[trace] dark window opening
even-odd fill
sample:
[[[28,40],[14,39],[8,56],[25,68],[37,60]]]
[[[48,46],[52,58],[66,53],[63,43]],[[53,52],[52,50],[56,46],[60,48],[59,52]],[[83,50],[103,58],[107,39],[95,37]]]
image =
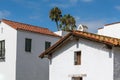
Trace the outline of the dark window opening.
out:
[[[51,46],[51,42],[46,41],[45,44],[45,50],[49,48]]]
[[[0,42],[0,61],[5,61],[5,40],[1,41]]]
[[[31,52],[31,47],[32,39],[30,39],[26,38],[25,41],[25,51],[27,52]]]
[[[83,78],[81,77],[72,77],[72,80],[83,80]]]

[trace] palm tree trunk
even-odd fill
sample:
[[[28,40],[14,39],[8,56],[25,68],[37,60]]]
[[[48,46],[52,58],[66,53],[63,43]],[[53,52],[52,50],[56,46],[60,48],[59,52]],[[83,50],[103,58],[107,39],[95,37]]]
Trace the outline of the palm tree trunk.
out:
[[[56,21],[57,29],[59,31],[58,21]]]

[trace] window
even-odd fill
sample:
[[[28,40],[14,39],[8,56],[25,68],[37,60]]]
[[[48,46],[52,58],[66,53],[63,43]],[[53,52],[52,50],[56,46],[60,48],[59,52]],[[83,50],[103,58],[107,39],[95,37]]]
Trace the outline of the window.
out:
[[[31,52],[31,47],[32,39],[30,39],[26,38],[25,41],[25,51],[27,52]]]
[[[47,41],[45,43],[45,50],[49,48],[51,46],[51,42]]]
[[[75,52],[74,55],[74,64],[77,65],[81,65],[81,51],[77,51],[79,52]]]
[[[1,60],[4,61],[5,59],[5,40],[1,41],[0,42],[0,62]]]
[[[3,33],[3,27],[1,27],[1,33]]]
[[[82,77],[72,77],[72,80],[83,80]]]

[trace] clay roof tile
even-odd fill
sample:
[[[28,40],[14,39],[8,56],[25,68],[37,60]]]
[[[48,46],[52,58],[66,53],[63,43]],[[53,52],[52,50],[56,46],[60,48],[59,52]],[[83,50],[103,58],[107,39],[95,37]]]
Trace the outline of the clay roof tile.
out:
[[[15,29],[18,30],[30,31],[31,32],[43,34],[57,37],[61,37],[60,36],[54,33],[48,29],[46,28],[41,27],[28,24],[17,22],[9,20],[3,19],[2,18],[2,22],[3,22]]]

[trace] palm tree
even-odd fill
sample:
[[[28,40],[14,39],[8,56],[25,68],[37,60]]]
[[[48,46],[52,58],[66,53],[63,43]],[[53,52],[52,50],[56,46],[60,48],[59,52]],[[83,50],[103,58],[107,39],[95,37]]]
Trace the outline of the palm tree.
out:
[[[58,24],[58,20],[59,22],[61,17],[62,17],[62,13],[60,9],[57,7],[53,7],[55,8],[52,8],[49,14],[49,18],[53,21],[55,21],[57,26],[58,32],[60,29]]]
[[[69,31],[77,29],[76,28],[76,22],[74,18],[74,17],[69,14],[65,15],[60,19],[61,24],[60,25],[61,30],[65,31]]]

